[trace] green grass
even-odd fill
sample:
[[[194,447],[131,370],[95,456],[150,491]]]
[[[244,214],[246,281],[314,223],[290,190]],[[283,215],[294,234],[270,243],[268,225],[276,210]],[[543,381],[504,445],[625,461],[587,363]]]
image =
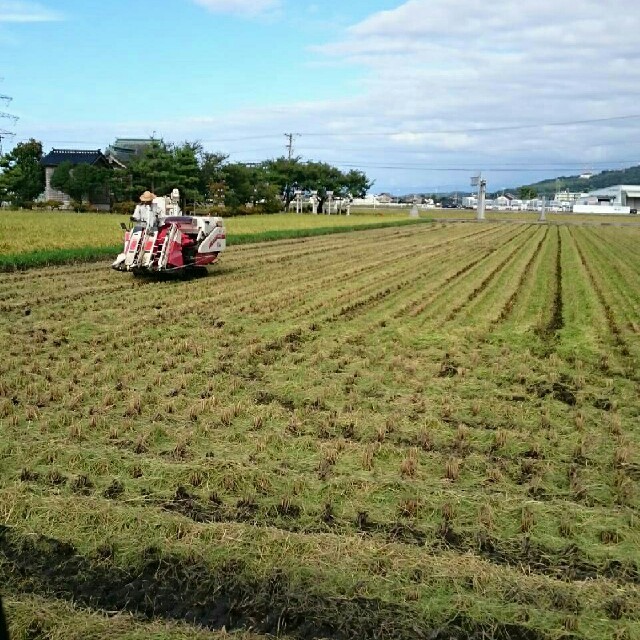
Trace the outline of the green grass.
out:
[[[425,638],[438,629],[455,638],[634,638],[640,630],[638,572],[639,332],[636,228],[434,223],[283,242],[233,245],[211,277],[189,281],[137,281],[100,263],[0,274],[0,340],[7,346],[0,367],[0,543],[0,578],[16,637],[32,637],[37,624],[59,639],[77,627],[89,637],[108,638],[105,610],[124,637],[215,637],[223,625],[238,632],[320,638]]]

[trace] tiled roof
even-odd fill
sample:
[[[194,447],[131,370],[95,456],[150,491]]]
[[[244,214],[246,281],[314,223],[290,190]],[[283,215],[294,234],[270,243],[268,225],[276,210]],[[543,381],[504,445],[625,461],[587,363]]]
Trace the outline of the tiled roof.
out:
[[[130,162],[134,159],[141,156],[148,147],[152,145],[154,141],[152,138],[140,139],[118,138],[113,145],[107,148],[106,152],[108,156],[113,157],[126,164]]]
[[[107,162],[106,158],[100,150],[83,150],[61,149],[53,149],[40,161],[43,166],[57,166],[65,162],[70,162],[75,165],[78,164],[88,164],[93,165],[100,161]]]

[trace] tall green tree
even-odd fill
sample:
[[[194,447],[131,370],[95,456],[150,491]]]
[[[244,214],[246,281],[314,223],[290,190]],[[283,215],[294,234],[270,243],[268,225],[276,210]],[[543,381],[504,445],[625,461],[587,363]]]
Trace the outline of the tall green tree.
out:
[[[290,158],[282,157],[264,162],[263,166],[268,176],[268,181],[277,187],[283,198],[285,203],[286,208],[294,197],[294,192],[298,187],[299,182],[301,182],[304,169],[299,157]]]
[[[111,176],[108,169],[87,164],[73,165],[69,162],[63,162],[56,169],[51,178],[51,186],[69,195],[72,199],[80,202],[85,201],[92,202],[108,190]]]
[[[216,199],[220,197],[221,184],[223,180],[222,170],[224,164],[228,157],[225,153],[212,153],[202,151],[199,158],[200,168],[201,187],[202,192],[207,199]]]
[[[201,150],[199,143],[186,143],[174,149],[172,154],[173,158],[170,176],[172,184],[172,188],[178,188],[181,196],[181,208],[186,211],[187,201],[194,201],[202,197],[202,183],[201,170],[198,159],[198,155]]]
[[[145,150],[143,154],[132,162],[128,168],[131,177],[130,192],[131,199],[137,200],[140,194],[147,190],[160,195],[168,194],[173,189],[172,182],[173,159],[172,150],[162,141],[154,140]]]
[[[53,172],[50,181],[51,187],[69,195],[72,197],[70,192],[71,186],[71,172],[73,168],[73,164],[69,161],[65,161],[58,165]]]
[[[222,173],[223,180],[226,187],[225,198],[225,206],[230,207],[232,209],[237,209],[255,200],[255,170],[241,163],[231,163],[223,166]]]
[[[524,200],[528,200],[536,198],[538,194],[537,190],[533,187],[529,186],[523,186],[518,189],[518,195],[520,199]]]
[[[17,144],[12,151],[0,157],[0,200],[7,200],[17,205],[34,200],[45,190],[45,170],[40,164],[43,155],[41,142],[32,138],[29,141]]]

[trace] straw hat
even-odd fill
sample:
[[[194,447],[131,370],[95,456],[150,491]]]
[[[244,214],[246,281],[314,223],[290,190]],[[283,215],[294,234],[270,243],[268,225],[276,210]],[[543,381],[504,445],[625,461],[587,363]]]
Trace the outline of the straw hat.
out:
[[[152,202],[154,198],[156,198],[155,194],[147,190],[140,197],[140,201],[144,203],[148,203]]]

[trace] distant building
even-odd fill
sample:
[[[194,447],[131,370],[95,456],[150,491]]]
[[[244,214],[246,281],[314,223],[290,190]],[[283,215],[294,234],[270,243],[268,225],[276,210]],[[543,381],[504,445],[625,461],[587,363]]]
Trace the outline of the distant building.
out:
[[[133,160],[138,158],[143,155],[144,151],[156,141],[152,138],[117,138],[113,144],[106,149],[105,155],[110,158],[113,158],[127,166]]]
[[[475,196],[466,196],[462,198],[462,206],[465,208],[470,209],[477,208],[478,202],[477,197]]]
[[[361,198],[354,198],[352,204],[355,206],[361,206],[372,207],[378,204],[377,197],[374,195],[368,195],[368,193],[365,197]]]
[[[600,209],[604,213],[629,213],[630,211],[637,212],[640,208],[640,185],[615,185],[590,192],[581,196],[576,203],[577,206],[604,207],[607,209]]]
[[[557,202],[567,202],[572,204],[577,202],[588,194],[583,193],[573,192],[566,191],[561,191],[555,194],[553,199]]]
[[[87,164],[99,167],[112,168],[116,162],[109,159],[99,150],[86,150],[53,149],[41,159],[40,163],[45,169],[45,190],[40,199],[47,201],[56,201],[68,206],[72,200],[69,195],[55,189],[51,185],[51,179],[57,167],[65,162],[69,162],[73,165]],[[98,196],[93,203],[98,209],[109,210],[110,206],[110,194],[106,191]],[[116,166],[123,166],[118,162]]]
[[[493,206],[498,210],[505,210],[510,206],[511,200],[508,196],[502,195],[495,198],[493,202]]]

